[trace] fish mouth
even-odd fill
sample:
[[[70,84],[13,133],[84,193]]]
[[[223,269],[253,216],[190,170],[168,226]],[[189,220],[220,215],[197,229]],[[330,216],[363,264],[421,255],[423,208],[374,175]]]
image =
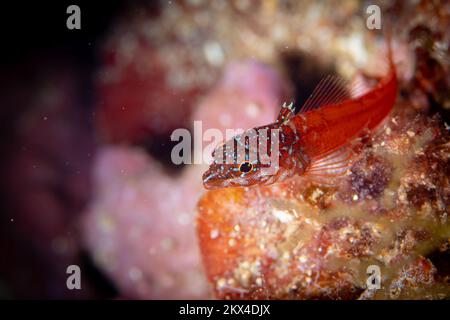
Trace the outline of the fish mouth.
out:
[[[221,179],[219,177],[217,173],[215,173],[211,170],[207,170],[203,175],[202,178],[205,189],[211,190],[218,189],[223,187],[220,183]]]
[[[203,184],[206,190],[214,190],[223,188],[236,187],[240,187],[245,186],[245,182],[241,181],[242,180],[238,178],[232,179],[226,179],[221,176],[220,173],[208,170],[203,175]]]
[[[223,166],[215,164],[212,164],[202,176],[203,184],[206,189],[210,190],[222,188],[230,186],[229,185],[230,179],[224,174],[223,170]]]
[[[219,176],[218,174],[206,172],[203,176],[203,184],[206,190],[215,190],[225,188],[237,188],[248,187],[252,185],[247,181],[241,178],[228,179],[224,179]]]

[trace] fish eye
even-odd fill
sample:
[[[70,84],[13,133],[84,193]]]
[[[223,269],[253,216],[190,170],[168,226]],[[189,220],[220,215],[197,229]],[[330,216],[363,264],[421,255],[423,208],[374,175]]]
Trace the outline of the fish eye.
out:
[[[254,166],[250,163],[248,162],[244,162],[240,165],[239,170],[243,173],[247,173],[251,171],[253,167]]]

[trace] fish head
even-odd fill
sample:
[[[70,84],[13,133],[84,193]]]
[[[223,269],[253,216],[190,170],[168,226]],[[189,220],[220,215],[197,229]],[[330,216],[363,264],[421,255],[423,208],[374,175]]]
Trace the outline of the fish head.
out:
[[[219,146],[212,152],[213,160],[208,169],[203,175],[203,184],[206,189],[216,189],[228,187],[246,187],[258,184],[267,184],[273,182],[273,178],[276,174],[276,170],[271,170],[273,162],[264,160],[260,153],[261,150],[260,145],[261,137],[255,129],[250,129],[236,136]],[[278,159],[278,155],[274,154]]]

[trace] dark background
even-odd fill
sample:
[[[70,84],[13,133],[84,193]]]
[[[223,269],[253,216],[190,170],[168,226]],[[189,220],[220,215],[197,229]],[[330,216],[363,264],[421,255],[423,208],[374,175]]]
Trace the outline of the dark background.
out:
[[[107,29],[113,18],[123,6],[122,1],[115,0],[111,1],[47,1],[9,1],[2,3],[0,10],[0,23],[2,66],[10,66],[22,63],[23,61],[43,52],[63,53],[74,57],[85,63],[95,63],[94,44]],[[68,6],[73,4],[78,5],[81,10],[81,30],[70,30],[66,28],[66,21],[69,16],[66,12]]]
[[[98,45],[111,24],[124,6],[124,1],[7,1],[0,5],[0,134],[0,164],[1,172],[9,172],[16,169],[10,169],[19,146],[15,128],[17,121],[33,111],[32,93],[39,84],[41,73],[53,72],[62,66],[71,65],[66,74],[71,77],[70,71],[75,68],[77,72],[74,82],[77,87],[76,105],[86,113],[91,112],[96,98],[93,75],[99,63]],[[33,234],[32,220],[41,218],[26,216],[22,222],[19,216],[15,219],[19,226],[10,223],[11,217],[15,217],[17,210],[26,200],[12,191],[11,183],[1,177],[0,186],[0,294],[0,299],[31,298],[114,298],[118,292],[108,279],[95,268],[88,254],[83,252],[77,257],[83,271],[83,290],[79,292],[65,290],[61,294],[64,274],[56,274],[52,258],[34,248],[31,240],[27,240],[22,236],[28,232],[37,239],[41,237],[38,230]],[[81,30],[68,30],[65,22],[69,16],[66,12],[68,6],[73,4],[80,6],[81,12]],[[62,190],[55,190],[62,198],[67,197]],[[74,207],[86,204],[86,197]],[[74,212],[66,212],[68,219],[72,219]],[[17,173],[19,181],[21,173]],[[56,270],[62,269],[56,265]]]

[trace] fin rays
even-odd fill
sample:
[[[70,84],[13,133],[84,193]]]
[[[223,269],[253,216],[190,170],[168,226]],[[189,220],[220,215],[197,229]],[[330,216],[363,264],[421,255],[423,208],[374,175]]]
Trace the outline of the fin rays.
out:
[[[333,184],[332,180],[340,177],[344,176],[351,167],[353,163],[352,159],[354,154],[351,146],[345,146],[313,162],[307,171],[306,175],[312,180],[318,182],[322,184]]]
[[[331,104],[335,104],[347,99],[351,98],[349,87],[347,81],[339,77],[333,76],[328,76],[321,80],[307,100],[301,108],[300,112],[306,112],[311,110],[316,109],[322,106]]]
[[[361,95],[367,91],[367,85],[361,80],[352,83],[338,76],[333,76],[329,75],[321,80],[311,94],[302,107],[300,112],[307,112],[327,105],[340,103],[348,99],[352,99]]]

